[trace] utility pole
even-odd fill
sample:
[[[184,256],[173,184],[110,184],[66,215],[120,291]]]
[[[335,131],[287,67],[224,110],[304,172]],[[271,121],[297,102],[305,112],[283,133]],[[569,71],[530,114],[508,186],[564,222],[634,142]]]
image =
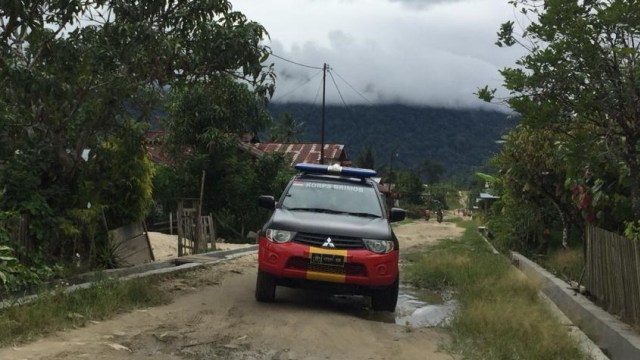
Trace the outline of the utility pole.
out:
[[[320,160],[320,164],[324,164],[324,132],[325,110],[325,91],[326,77],[327,65],[328,64],[324,63],[323,68],[323,95],[322,99],[321,120],[321,139]]]

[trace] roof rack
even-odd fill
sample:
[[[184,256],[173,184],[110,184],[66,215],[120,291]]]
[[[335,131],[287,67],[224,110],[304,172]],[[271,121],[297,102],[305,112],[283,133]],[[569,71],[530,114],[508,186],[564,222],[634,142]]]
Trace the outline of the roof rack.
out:
[[[350,167],[343,167],[337,164],[331,165],[325,165],[305,163],[299,163],[294,166],[295,169],[308,174],[321,174],[338,175],[361,178],[368,178],[376,176],[377,174],[375,170],[369,169]]]

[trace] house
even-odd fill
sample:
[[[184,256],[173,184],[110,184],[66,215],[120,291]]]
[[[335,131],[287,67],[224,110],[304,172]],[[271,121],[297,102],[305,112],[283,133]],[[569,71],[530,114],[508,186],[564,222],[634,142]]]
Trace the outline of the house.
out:
[[[477,196],[476,201],[476,206],[474,206],[475,210],[480,208],[484,210],[486,212],[494,201],[500,198],[499,196],[495,196],[491,194],[487,193],[480,193],[478,198]]]
[[[299,163],[305,163],[320,164],[321,144],[315,143],[256,143],[252,146],[265,153],[270,153],[274,152],[283,153],[290,156],[290,161],[291,165]],[[351,162],[343,144],[324,144],[324,164],[339,164],[343,166],[350,166]]]
[[[165,131],[147,131],[145,135],[146,139],[144,145],[150,157],[150,160],[154,163],[158,163],[167,165],[172,166],[176,165],[171,161],[164,143],[163,139],[165,135]]]
[[[164,137],[166,136],[166,132],[162,131],[148,131],[146,134],[145,146],[152,162],[159,163],[174,167],[177,165],[170,157],[164,142]],[[263,155],[265,153],[252,144],[253,135],[249,134],[243,134],[239,136],[239,141],[237,145],[238,150],[256,157]],[[185,154],[189,154],[191,149],[185,149]]]

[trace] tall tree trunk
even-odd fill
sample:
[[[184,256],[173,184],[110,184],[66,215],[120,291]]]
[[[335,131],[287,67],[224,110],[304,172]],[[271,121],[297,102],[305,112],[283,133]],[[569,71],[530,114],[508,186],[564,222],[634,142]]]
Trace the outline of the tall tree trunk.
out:
[[[562,224],[562,244],[564,248],[568,248],[568,223],[566,219],[565,215],[558,203],[551,197],[549,197],[549,198],[556,209],[557,211]]]
[[[640,166],[637,161],[629,162],[630,177],[631,195],[631,202],[634,220],[640,220],[640,178],[639,180],[640,172]]]
[[[640,220],[640,164],[638,160],[637,139],[629,137],[627,140],[627,161],[630,173],[631,201],[633,216],[633,221]]]

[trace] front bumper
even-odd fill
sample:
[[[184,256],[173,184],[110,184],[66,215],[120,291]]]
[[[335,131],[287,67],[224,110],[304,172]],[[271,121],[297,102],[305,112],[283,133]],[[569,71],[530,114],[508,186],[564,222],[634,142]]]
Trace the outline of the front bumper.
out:
[[[365,287],[382,287],[392,285],[398,276],[398,268],[399,252],[395,250],[387,254],[376,254],[366,249],[348,250],[330,249],[305,245],[293,242],[283,243],[273,243],[261,235],[259,242],[259,250],[258,255],[259,269],[278,278],[294,279],[347,284]],[[344,264],[340,266],[312,264],[311,259],[313,254],[339,255],[344,257]]]

